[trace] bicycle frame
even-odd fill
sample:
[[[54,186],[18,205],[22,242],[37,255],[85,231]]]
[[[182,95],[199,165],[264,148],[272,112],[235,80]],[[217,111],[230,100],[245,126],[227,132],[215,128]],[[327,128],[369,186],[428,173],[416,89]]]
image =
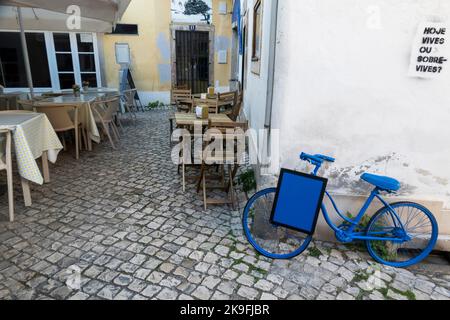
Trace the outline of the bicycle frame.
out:
[[[326,191],[326,195],[332,204],[338,215],[345,221],[350,224],[349,229],[344,230],[334,224],[327,210],[325,203],[321,205],[323,215],[326,222],[330,227],[338,235],[344,236],[350,242],[356,240],[369,241],[367,240],[376,241],[383,241],[402,242],[411,240],[406,234],[403,238],[395,237],[383,237],[383,235],[391,234],[388,232],[380,232],[369,234],[365,232],[357,232],[355,231],[358,226],[367,212],[367,211],[375,199],[377,199],[388,209],[395,226],[398,229],[405,230],[403,223],[395,210],[384,200],[380,194],[381,190],[379,188],[375,188],[371,193],[369,197],[361,209],[358,215],[354,220],[346,217],[342,214],[332,196]],[[321,167],[321,164],[316,164],[316,167],[312,173],[316,177]]]

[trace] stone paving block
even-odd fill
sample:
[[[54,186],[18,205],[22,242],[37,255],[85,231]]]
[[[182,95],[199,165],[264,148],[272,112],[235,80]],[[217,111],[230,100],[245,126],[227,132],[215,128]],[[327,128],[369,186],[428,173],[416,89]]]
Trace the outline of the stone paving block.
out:
[[[141,293],[142,295],[148,298],[152,298],[163,289],[159,286],[153,285],[148,285]]]
[[[149,299],[328,299],[350,300],[358,298],[367,299],[385,299],[379,290],[364,292],[361,278],[371,277],[376,269],[375,283],[379,281],[392,299],[404,299],[409,289],[419,300],[436,299],[450,300],[448,265],[434,273],[414,269],[406,270],[377,265],[365,252],[356,251],[347,246],[315,241],[310,245],[321,251],[320,257],[313,257],[309,252],[288,261],[272,260],[258,255],[242,234],[241,213],[226,206],[212,206],[204,212],[202,198],[193,184],[183,193],[178,169],[170,160],[171,148],[167,141],[169,110],[159,110],[138,114],[137,126],[125,126],[118,150],[113,150],[105,143],[94,145],[93,152],[82,152],[79,162],[75,160],[70,152],[61,152],[57,164],[51,167],[52,183],[32,188],[34,202],[31,208],[25,208],[21,202],[17,203],[15,224],[0,221],[0,299],[20,298],[43,299],[130,299],[134,300]],[[80,270],[81,291],[70,291],[66,283],[72,266]],[[245,205],[245,196],[238,194],[240,202]],[[0,205],[0,212],[6,211],[3,201]],[[103,163],[108,163],[107,172]]]
[[[199,286],[191,295],[200,300],[208,300],[212,296],[212,292],[207,288],[203,286]]]

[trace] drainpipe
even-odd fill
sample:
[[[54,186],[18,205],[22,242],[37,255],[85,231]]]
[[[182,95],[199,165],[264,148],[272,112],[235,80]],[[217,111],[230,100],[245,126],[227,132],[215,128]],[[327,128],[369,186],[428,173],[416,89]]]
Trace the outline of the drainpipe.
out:
[[[279,0],[272,0],[270,5],[272,5],[270,10],[271,14],[270,44],[268,77],[267,96],[266,108],[265,119],[265,123],[264,125],[266,129],[271,129],[272,121],[273,98],[274,92],[274,79],[275,73],[276,51],[277,42],[278,20],[278,16]]]

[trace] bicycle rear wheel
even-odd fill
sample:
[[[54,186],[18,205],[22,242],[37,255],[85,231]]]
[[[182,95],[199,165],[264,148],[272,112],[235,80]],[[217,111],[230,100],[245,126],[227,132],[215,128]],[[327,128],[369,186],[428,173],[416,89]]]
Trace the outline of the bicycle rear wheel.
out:
[[[401,228],[396,218],[387,206],[375,214],[369,223],[367,230],[367,234],[371,236],[381,234],[377,236],[384,237],[406,239],[402,241],[386,241],[374,240],[366,241],[366,245],[369,253],[377,262],[397,268],[405,268],[411,266],[420,262],[424,259],[431,253],[435,246],[438,238],[438,225],[434,216],[429,210],[419,204],[406,202],[391,204],[391,208],[397,213],[398,217],[401,221],[403,228]]]
[[[243,226],[246,237],[253,247],[261,254],[272,259],[290,259],[304,252],[312,240],[312,236],[306,234],[301,232],[274,225],[270,221],[273,206],[276,193],[276,188],[271,188],[259,192],[252,197],[247,204],[244,210],[243,221]]]

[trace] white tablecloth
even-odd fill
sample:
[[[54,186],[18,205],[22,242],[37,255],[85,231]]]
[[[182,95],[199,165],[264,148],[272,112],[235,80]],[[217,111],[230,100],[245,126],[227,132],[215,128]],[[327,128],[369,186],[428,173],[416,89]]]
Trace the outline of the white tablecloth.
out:
[[[55,163],[59,152],[64,148],[59,140],[57,135],[45,114],[33,113],[9,113],[7,114],[0,112],[0,129],[7,129],[12,131],[12,133],[19,172],[23,178],[32,182],[42,185],[44,180],[37,163],[36,159],[42,157],[43,153],[47,150],[49,162]],[[4,149],[1,145],[0,149]]]

